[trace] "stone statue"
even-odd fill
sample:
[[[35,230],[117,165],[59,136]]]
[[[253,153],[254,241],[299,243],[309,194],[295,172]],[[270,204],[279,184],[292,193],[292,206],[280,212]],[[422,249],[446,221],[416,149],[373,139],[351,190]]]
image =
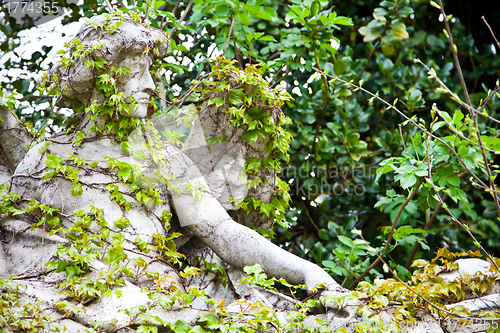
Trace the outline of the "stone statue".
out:
[[[276,174],[264,169],[258,176],[265,180],[259,189],[248,189],[244,167],[247,158],[266,159],[270,154],[265,148],[270,138],[260,138],[250,146],[241,140],[242,131],[231,124],[227,116],[227,105],[206,104],[201,109],[183,149],[164,143],[148,118],[152,109],[151,97],[156,88],[149,70],[153,61],[166,55],[169,45],[163,32],[142,25],[124,17],[99,16],[84,25],[70,47],[70,51],[51,72],[49,78],[59,97],[57,106],[73,108],[74,113],[66,133],[55,134],[36,144],[22,128],[14,115],[1,109],[0,155],[0,195],[10,214],[0,219],[0,278],[15,274],[14,281],[25,286],[16,307],[28,306],[23,311],[40,319],[44,330],[75,332],[135,332],[139,325],[163,326],[181,320],[192,325],[202,316],[214,313],[213,306],[222,300],[227,303],[226,313],[248,316],[263,308],[272,309],[281,326],[271,331],[287,331],[285,324],[295,320],[294,316],[287,318],[286,314],[293,311],[297,301],[284,295],[240,282],[243,267],[259,264],[269,277],[283,278],[291,284],[304,284],[310,292],[319,287],[326,287],[322,295],[351,295],[318,266],[288,253],[245,225],[269,228],[269,220],[253,214],[242,214],[230,199],[240,200],[250,194],[266,202],[272,199]],[[372,311],[365,308],[363,319],[352,311],[339,311],[337,303],[322,302],[329,307],[327,313],[302,317],[303,323],[315,328],[320,318],[333,331],[346,326],[350,331],[357,322],[364,326]],[[496,279],[490,269],[491,264],[477,259],[460,259],[457,272],[441,274],[442,283],[457,283],[470,277]],[[462,332],[456,321],[445,320],[423,311],[412,325],[398,322],[404,332]],[[476,313],[498,309],[500,302],[499,288],[496,284],[485,296],[468,295],[466,300],[458,303],[452,298],[445,308],[462,307]],[[225,270],[225,280],[207,271],[199,275],[198,269],[183,270],[184,263],[176,248],[194,265],[196,260]],[[396,304],[376,309],[381,324],[394,324],[392,316]],[[261,107],[274,122],[280,110],[259,100]],[[9,309],[0,307],[0,323],[9,318]],[[208,144],[206,139],[225,136],[225,140]],[[343,305],[361,305],[359,301],[352,299]],[[23,150],[25,145],[33,146],[25,155]],[[10,288],[2,284],[2,296]],[[473,329],[482,329],[483,323],[476,324]],[[187,299],[199,295],[194,301]]]
[[[159,144],[147,118],[151,107],[151,97],[156,88],[149,71],[153,59],[165,57],[169,43],[162,31],[143,26],[127,18],[105,17],[99,16],[83,26],[73,43],[73,49],[81,54],[64,58],[49,74],[61,91],[57,106],[73,108],[75,112],[70,133],[54,135],[33,146],[19,163],[11,179],[10,190],[21,195],[19,206],[27,208],[31,197],[47,207],[57,207],[57,211],[40,221],[41,212],[39,208],[18,218],[5,218],[1,223],[4,244],[3,273],[16,274],[20,282],[27,285],[26,297],[54,304],[67,299],[57,288],[68,287],[73,298],[85,304],[86,313],[74,314],[72,321],[62,316],[59,320],[73,331],[92,322],[100,322],[106,330],[126,332],[131,324],[131,317],[124,309],[153,304],[154,296],[166,291],[186,292],[188,286],[178,274],[176,269],[154,245],[163,241],[167,244],[174,229],[185,235],[175,240],[178,246],[195,248],[186,239],[195,237],[206,255],[209,251],[213,261],[226,266],[236,285],[244,267],[259,264],[269,277],[283,278],[291,284],[305,284],[309,293],[319,287],[326,287],[326,293],[343,296],[348,292],[318,266],[287,252],[248,227],[233,221],[227,210],[235,209],[227,195],[245,196],[247,192],[245,177],[240,174],[246,157],[253,152],[242,146],[207,145],[205,135],[220,135],[223,131],[234,137],[241,135],[220,121],[213,121],[223,108],[205,107],[194,125],[183,152],[171,144]],[[274,307],[280,302],[289,310],[295,301],[278,294],[271,295],[253,288],[228,290],[219,284],[206,289],[208,296],[224,298],[230,303],[248,293]],[[197,309],[185,309],[174,304],[170,310],[159,307],[150,308],[147,313],[156,313],[166,321],[182,319],[193,323],[208,307],[197,302]],[[115,264],[121,275],[110,282],[110,268]],[[69,287],[66,282],[76,277],[80,287]],[[106,298],[106,288],[123,296]],[[59,266],[53,267],[47,272],[46,262],[57,262]],[[261,141],[254,149],[265,155]],[[272,187],[275,175],[266,174]],[[193,284],[201,285],[200,278],[192,277]],[[89,291],[99,294],[100,298],[89,296]],[[152,185],[157,192],[152,194],[147,191]],[[129,140],[122,134],[129,129]],[[110,252],[122,257],[113,259]],[[222,184],[220,174],[221,169],[224,175]],[[131,144],[124,150],[124,142]],[[247,216],[245,224],[252,223]],[[151,195],[141,198],[140,193]],[[120,72],[121,67],[130,71]],[[274,304],[268,300],[274,297]]]

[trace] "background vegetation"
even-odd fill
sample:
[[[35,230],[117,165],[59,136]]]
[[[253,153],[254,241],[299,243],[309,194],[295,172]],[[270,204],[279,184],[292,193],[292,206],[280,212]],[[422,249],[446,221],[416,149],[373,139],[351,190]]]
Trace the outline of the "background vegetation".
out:
[[[154,26],[171,33],[173,43],[169,67],[156,70],[168,72],[162,79],[167,93],[157,112],[166,112],[174,102],[185,102],[191,82],[210,69],[210,58],[223,55],[242,68],[249,64],[256,65],[271,86],[283,85],[293,97],[282,110],[292,120],[287,129],[293,136],[289,163],[283,160],[281,178],[289,184],[291,200],[286,216],[288,229],[276,224],[274,241],[291,251],[323,266],[340,282],[352,289],[361,279],[369,279],[389,273],[360,239],[357,229],[402,278],[408,277],[412,259],[431,259],[438,248],[447,247],[451,252],[482,249],[494,256],[500,256],[499,205],[495,186],[500,145],[498,77],[500,73],[499,46],[481,16],[485,17],[493,32],[500,32],[500,6],[466,1],[449,3],[401,0],[387,1],[340,1],[296,0],[283,2],[258,0],[162,1],[113,1],[112,5],[125,11],[135,11]],[[22,95],[15,112],[40,133],[53,131],[64,122],[65,115],[52,108],[47,97],[38,95],[33,76],[46,69],[42,64],[52,48],[45,46],[25,58],[19,56],[20,34],[37,23],[27,17],[19,21],[9,15],[9,9],[4,1],[1,6],[0,45],[3,96],[14,91]],[[108,2],[90,0],[78,6],[63,0],[56,4],[68,10],[62,25],[109,11]]]

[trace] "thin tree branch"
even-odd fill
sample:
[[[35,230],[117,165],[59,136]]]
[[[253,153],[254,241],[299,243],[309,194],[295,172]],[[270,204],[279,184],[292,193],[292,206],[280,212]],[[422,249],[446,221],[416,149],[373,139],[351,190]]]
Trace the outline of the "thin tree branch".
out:
[[[440,8],[441,14],[443,15],[444,19],[444,24],[448,35],[447,38],[451,47],[456,69],[457,69],[464,94],[468,105],[471,106],[471,102],[463,75],[459,61],[455,44],[454,43],[452,37],[451,32],[446,14],[445,14],[443,5],[441,0],[438,0],[438,1]]]
[[[323,119],[330,100],[331,99],[329,91],[329,86],[326,75],[324,73],[322,74],[325,87],[325,97],[321,111],[320,117],[317,121],[314,137],[313,142],[312,141],[313,146],[312,155],[314,156],[316,152],[316,142]],[[314,48],[314,53],[317,66],[320,68],[320,65],[319,60],[317,54],[316,48]]]
[[[471,108],[457,96],[454,92],[450,90],[438,76],[427,66],[419,59],[414,60],[419,63],[427,69],[428,74],[432,76],[445,91],[458,103],[463,107],[468,110],[473,112],[478,115],[485,117],[488,119],[497,123],[500,123],[500,120],[494,118],[482,112],[487,103],[494,95],[500,88],[500,86],[497,85],[494,89],[486,98],[478,109]]]
[[[496,38],[495,35],[492,30],[490,26],[485,19],[484,16],[481,17],[482,19],[485,23],[490,31],[491,34],[494,40],[497,45],[498,50],[500,51],[500,44]]]
[[[190,0],[190,1],[187,7],[183,13],[180,19],[174,27],[170,33],[169,37],[171,38],[175,32],[177,28],[177,26],[182,24],[182,23],[185,19],[191,8],[194,2],[194,0]]]
[[[424,226],[424,230],[428,231],[431,227],[439,212],[441,208],[442,204],[441,202],[439,202],[432,215],[428,220]],[[411,253],[410,254],[405,266],[406,269],[409,269],[411,265],[416,254],[420,248],[420,243],[417,242],[414,247]],[[447,199],[449,194],[445,194],[442,198],[443,199],[443,204]]]
[[[349,289],[351,290],[356,287],[359,282],[380,262],[381,261],[377,257],[372,263],[363,273],[354,280],[348,288]]]
[[[232,35],[233,45],[235,56],[238,62],[238,66],[240,70],[243,70],[243,65],[241,57],[241,55],[238,51],[238,49],[236,45],[236,41],[234,33],[234,30]]]
[[[271,79],[272,84],[270,84],[270,88],[274,88],[278,83],[286,77],[291,70],[292,69],[288,66],[287,70],[286,71],[281,78],[277,80],[278,75],[282,70],[284,66],[287,66],[288,62],[289,62],[293,55],[289,55],[291,56],[288,58],[286,63],[282,65],[275,75],[272,80]],[[305,51],[306,49],[304,48],[298,57],[299,59]]]
[[[146,9],[144,19],[148,18],[149,14],[149,1],[147,0],[145,0],[146,4]]]
[[[422,177],[417,185],[412,191],[399,210],[397,215],[393,223],[386,242],[384,249],[384,253],[387,253],[389,247],[392,240],[392,237],[395,231],[395,228],[400,217],[405,208],[419,189],[423,182],[423,178]],[[348,289],[352,289],[360,282],[362,278],[366,276],[373,267],[381,260],[379,256],[363,273],[352,282]]]
[[[227,42],[226,40],[226,45],[224,51],[222,55],[224,57],[226,52],[228,48],[232,33],[234,24],[234,16],[232,16],[231,21],[230,29],[228,35]]]
[[[176,12],[178,9],[182,0],[178,0],[174,8],[171,13],[171,14],[175,16]]]
[[[350,268],[345,267],[345,266],[340,260],[339,262],[340,266],[341,266],[352,275],[355,279],[357,278],[356,274],[349,269]]]
[[[438,114],[448,126],[449,130],[451,130],[455,135],[456,133],[456,139],[460,138],[478,147],[493,153],[498,153],[498,151],[496,150],[487,148],[479,145],[478,143],[474,142],[463,135],[464,134],[454,129],[452,125],[449,121],[438,112],[437,111]],[[433,108],[435,105],[434,103]]]
[[[152,0],[150,8],[150,12],[153,12],[155,4],[155,0]]]
[[[463,75],[460,65],[455,44],[453,42],[452,36],[447,17],[445,13],[443,5],[441,0],[438,1],[440,8],[441,14],[443,15],[444,19],[445,28],[447,32],[448,36],[447,36],[451,47],[456,69],[457,69],[468,107],[469,112],[473,121],[479,146],[480,146],[485,168],[487,172],[490,185],[491,190],[496,190],[495,183],[494,185],[493,177],[487,157],[485,152],[480,133],[477,121],[477,116],[472,110],[472,106]],[[494,193],[492,193],[496,207],[498,216],[500,219],[500,202],[497,195]]]
[[[403,146],[405,152],[408,153],[405,143],[405,142],[402,132],[401,124],[398,124],[400,134]]]
[[[375,51],[378,47],[380,45],[380,41],[377,41],[375,45],[373,45],[372,50],[371,48],[370,53],[366,60],[365,64],[363,68],[359,74],[356,80],[356,82],[359,82],[362,76],[369,64],[369,62],[371,59]],[[382,36],[385,32],[385,30],[388,28],[385,28],[383,34],[382,32]]]
[[[387,252],[391,242],[393,234],[394,234],[396,225],[403,211],[408,204],[417,192],[423,182],[423,178],[421,178],[419,182],[402,205],[393,223],[384,248],[384,252]]]
[[[485,187],[487,187],[482,181],[479,177],[469,170],[465,163],[460,157],[456,151],[447,143],[440,138],[431,133],[424,127],[417,123],[393,105],[384,100],[378,96],[363,88],[351,82],[348,82],[342,79],[330,75],[325,73],[325,75],[329,77],[340,81],[364,92],[388,106],[390,108],[394,110],[411,123],[422,131],[441,143],[449,149],[458,160],[462,166],[478,183]],[[317,72],[322,72],[321,70],[314,68]]]
[[[459,314],[455,313],[452,312],[446,309],[440,307],[436,305],[416,291],[406,283],[400,279],[397,275],[390,267],[381,257],[377,251],[372,247],[369,244],[364,238],[361,233],[361,235],[360,236],[365,243],[374,250],[374,252],[379,260],[388,268],[389,272],[393,275],[396,280],[401,283],[409,290],[419,298],[425,301],[426,303],[440,311],[452,316],[464,319],[478,319],[478,317],[467,316],[463,316]]]
[[[316,224],[312,218],[308,209],[307,206],[306,202],[303,199],[302,201],[304,205],[305,211],[308,219],[318,232],[319,231],[320,231],[319,227]]]
[[[476,245],[485,255],[490,261],[492,265],[494,265],[498,273],[500,270],[496,263],[493,259],[477,240],[467,227],[455,217],[453,213],[449,210],[447,206],[444,202],[442,198],[439,194],[438,190],[433,181],[432,176],[432,162],[433,158],[430,153],[429,144],[430,146],[430,141],[427,141],[427,151],[428,173],[428,181],[432,186],[435,192],[437,198],[441,205],[447,212],[453,220],[455,222],[470,236],[473,241],[474,245]]]
[[[106,5],[106,6],[110,12],[111,13],[113,13],[115,10],[111,4],[109,0],[104,0]]]

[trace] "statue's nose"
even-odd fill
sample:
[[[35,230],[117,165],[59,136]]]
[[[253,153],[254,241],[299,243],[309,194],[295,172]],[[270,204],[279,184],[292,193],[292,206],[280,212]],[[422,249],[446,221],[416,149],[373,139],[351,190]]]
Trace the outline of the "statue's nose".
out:
[[[154,81],[148,69],[143,76],[142,74],[142,78],[140,83],[142,90],[147,90],[154,91],[156,88]]]

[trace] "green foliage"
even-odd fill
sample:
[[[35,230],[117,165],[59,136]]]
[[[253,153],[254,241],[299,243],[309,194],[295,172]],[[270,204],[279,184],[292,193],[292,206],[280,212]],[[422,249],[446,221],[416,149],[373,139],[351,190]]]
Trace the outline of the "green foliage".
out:
[[[473,275],[465,274],[449,282],[444,282],[443,278],[436,275],[442,272],[447,272],[458,265],[453,261],[462,257],[481,257],[480,251],[470,252],[451,253],[445,247],[438,251],[436,256],[431,262],[421,259],[415,261],[411,266],[416,268],[411,277],[406,283],[396,279],[376,279],[374,285],[364,281],[357,286],[358,296],[369,299],[368,307],[375,309],[386,306],[391,302],[397,305],[394,316],[395,322],[415,322],[415,314],[422,309],[438,317],[445,318],[458,318],[462,316],[467,319],[472,314],[466,308],[457,306],[453,310],[453,314],[449,313],[445,306],[449,302],[464,300],[467,293],[471,293],[475,297],[479,297],[490,291],[499,272],[477,273]],[[480,316],[491,316],[481,311]],[[438,260],[442,262],[442,266],[435,264]]]
[[[406,0],[356,2],[296,0],[283,3],[272,1],[194,1],[191,10],[180,4],[187,17],[179,20],[181,10],[171,13],[176,3],[137,1],[136,9],[126,6],[119,9],[137,20],[172,33],[170,63],[156,61],[152,70],[169,75],[162,82],[168,92],[160,97],[173,104],[167,110],[156,100],[158,113],[176,114],[184,103],[228,105],[228,115],[235,126],[244,129],[243,139],[250,145],[269,137],[268,158],[251,157],[245,162],[249,189],[257,190],[265,184],[259,172],[264,170],[281,171],[273,199],[267,203],[251,195],[238,204],[246,214],[254,212],[277,221],[275,239],[282,247],[321,265],[347,286],[355,287],[369,300],[369,306],[378,309],[392,302],[399,302],[395,320],[412,320],[418,307],[445,318],[444,313],[415,295],[409,287],[439,307],[444,296],[461,300],[466,289],[481,295],[492,283],[487,277],[473,278],[441,288],[438,272],[450,268],[455,256],[480,249],[484,258],[489,252],[498,256],[500,229],[497,224],[500,213],[496,184],[500,146],[498,122],[499,98],[497,77],[500,60],[494,44],[482,44],[467,25],[472,17],[444,15],[438,3]],[[66,273],[67,281],[60,285],[73,297],[83,300],[105,295],[111,287],[122,283],[122,275],[138,277],[146,266],[141,260],[126,258],[118,231],[128,225],[125,218],[105,222],[103,213],[93,206],[86,212],[73,212],[74,226],[62,228],[58,209],[31,200],[25,208],[19,207],[19,196],[2,184],[0,214],[30,214],[39,226],[47,227],[73,241],[58,249],[58,258],[50,268]],[[110,73],[97,76],[96,85],[107,99],[89,106],[84,112],[107,117],[106,124],[96,126],[88,133],[74,132],[76,145],[94,134],[111,134],[120,141],[125,152],[134,154],[134,158],[160,165],[155,139],[140,146],[128,136],[140,121],[119,116],[129,114],[135,102],[126,103],[114,84],[128,69],[112,67],[100,58],[86,58],[86,67]],[[52,108],[35,107],[48,99],[37,93],[27,78],[9,76],[0,100],[0,106],[15,110],[19,116],[37,130],[50,118],[51,122],[39,132],[41,137],[63,123],[64,116]],[[160,324],[178,332],[228,331],[260,329],[274,321],[271,309],[265,308],[242,326],[239,318],[231,317],[213,300],[214,315],[202,317],[198,326],[192,327],[183,322],[169,323],[150,317],[151,325],[139,326],[138,331],[155,332]],[[128,184],[139,203],[161,205],[160,194],[154,187],[160,182],[177,191],[166,175],[145,175],[133,165],[109,158],[107,167],[120,183]],[[97,166],[72,154],[63,159],[46,152],[47,178],[61,177],[70,181],[75,198],[82,194],[81,172]],[[173,240],[179,234],[157,235],[153,243],[158,253],[177,265],[185,258],[177,252]],[[30,21],[20,24],[10,18],[0,29],[12,43],[0,40],[2,53],[16,48],[17,34],[31,25]],[[3,65],[38,71],[50,48],[46,47],[28,59],[9,60]],[[72,6],[68,21],[106,11],[104,5],[88,0],[80,6]],[[84,50],[76,39],[66,45],[71,51],[63,57],[63,64],[70,65],[101,47]],[[111,266],[97,279],[91,281],[85,277],[95,259],[103,259]],[[108,185],[109,196],[127,211],[131,206],[117,184]],[[276,281],[267,279],[258,267],[253,267],[248,282],[271,288]],[[278,106],[284,111],[273,121],[259,105]],[[376,331],[378,317],[367,318],[357,331]],[[170,131],[160,134],[182,147],[182,133]],[[450,250],[438,250],[438,258],[445,259],[442,267],[430,262],[432,253],[446,244]],[[146,253],[153,249],[140,238],[134,242],[138,250]],[[289,314],[297,319],[291,327],[297,328],[308,310]],[[196,116],[196,109],[178,121],[187,127]],[[184,184],[195,198],[203,194],[195,184]],[[104,24],[94,27],[110,34],[117,26]],[[158,304],[171,305],[177,294],[169,299],[158,299]],[[374,278],[386,277],[391,270],[401,281]],[[93,222],[103,228],[95,234],[88,231]],[[186,267],[181,275],[191,276],[198,270]],[[210,143],[228,141],[228,137],[208,138]],[[227,60],[214,57],[213,45]],[[225,274],[217,267],[208,265],[205,269]],[[239,74],[235,86],[231,82],[232,72]],[[77,312],[60,303],[60,311]],[[168,226],[171,214],[165,210],[164,221]],[[463,67],[456,68],[454,55]],[[376,252],[389,263],[383,265]],[[360,240],[360,229],[368,240]],[[22,112],[35,105],[32,113]],[[33,330],[27,321],[25,331]],[[190,304],[187,295],[182,304]]]
[[[274,286],[275,283],[278,282],[284,286],[290,288],[293,294],[297,289],[305,289],[305,285],[292,285],[288,283],[282,278],[279,279],[273,278],[268,279],[262,268],[258,263],[252,266],[248,266],[243,269],[249,276],[241,279],[241,283],[247,283],[254,284],[267,289],[278,290]]]

